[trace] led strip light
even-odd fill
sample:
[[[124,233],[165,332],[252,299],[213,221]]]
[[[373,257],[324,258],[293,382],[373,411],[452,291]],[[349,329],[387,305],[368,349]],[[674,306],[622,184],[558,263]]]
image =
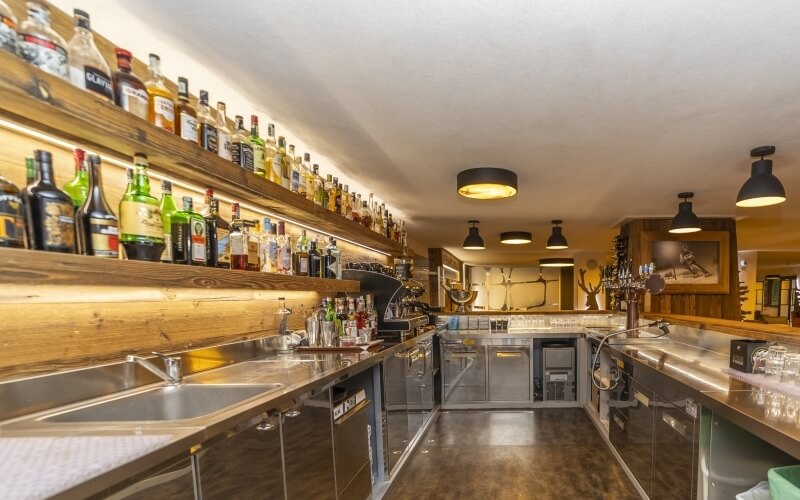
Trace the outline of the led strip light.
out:
[[[91,154],[97,154],[103,161],[125,169],[135,167],[132,163],[124,162],[112,157],[97,153],[80,146],[0,118],[0,127],[10,130],[64,149],[72,150],[80,148]],[[283,215],[274,213],[253,205],[238,201],[232,198],[214,192],[220,200],[230,203],[238,202],[241,207],[253,212],[281,220],[308,230],[343,241],[358,247],[390,257],[391,253],[376,249],[341,236],[324,231],[304,223],[296,221]],[[156,167],[156,171],[152,172],[150,176],[160,180],[166,180],[184,189],[204,195],[205,190],[184,182],[169,177],[158,172]]]

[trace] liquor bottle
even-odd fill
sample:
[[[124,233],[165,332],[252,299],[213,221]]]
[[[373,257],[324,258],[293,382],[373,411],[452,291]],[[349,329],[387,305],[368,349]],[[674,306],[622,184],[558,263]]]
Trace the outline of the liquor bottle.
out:
[[[260,262],[260,225],[258,221],[245,221],[244,226],[245,232],[247,236],[247,253],[248,257],[247,270],[252,271],[260,271],[261,267]]]
[[[339,184],[338,178],[334,176],[334,183],[333,181],[334,191],[334,196],[333,194],[334,202],[333,211],[338,214],[341,213],[342,193],[342,187],[340,182]]]
[[[89,155],[86,162],[89,166],[89,193],[85,201],[78,210],[76,214],[76,219],[79,250],[81,254],[115,259],[119,257],[119,236],[118,219],[112,211],[104,195],[102,184],[102,177],[101,158],[96,155]]]
[[[327,210],[331,211],[335,211],[336,205],[336,179],[329,173],[326,178],[325,185],[325,206]]]
[[[269,254],[268,255],[270,260],[269,265],[270,272],[278,273],[278,236],[277,231],[278,229],[277,224],[272,224],[270,230],[270,237],[268,249]]]
[[[0,174],[0,247],[21,248],[25,248],[26,244],[25,223],[25,212],[21,192],[14,184]]]
[[[35,181],[36,177],[36,168],[34,158],[30,157],[25,157],[26,171],[26,186],[31,184]]]
[[[165,247],[160,258],[161,262],[169,263],[173,262],[172,220],[172,216],[178,211],[174,201],[172,193],[172,182],[163,179],[161,183],[162,194],[159,207],[162,215],[162,223]]]
[[[379,225],[379,215],[375,211],[374,193],[369,193],[367,199],[367,207],[371,213],[368,221],[364,221],[362,217],[362,224],[366,227],[374,231],[377,231],[376,226]]]
[[[29,232],[29,248],[36,250],[41,250],[66,253],[76,253],[75,222],[74,218],[75,210],[71,199],[68,194],[58,189],[54,183],[52,159],[51,153],[38,149],[34,154],[37,166],[37,177],[35,182],[24,190],[22,198],[25,206],[26,216],[26,225]]]
[[[270,219],[265,217],[262,221],[261,232],[259,240],[259,252],[261,268],[261,272],[276,272],[276,263],[277,243],[272,230],[274,225],[272,224]]]
[[[148,165],[147,156],[142,153],[135,153],[134,158],[135,169],[131,190],[122,197],[119,208],[119,221],[120,241],[124,247],[127,258],[131,260],[159,261],[164,250],[163,223],[159,206],[159,201],[151,195],[149,178],[147,172]]]
[[[269,180],[276,184],[281,185],[280,174],[280,170],[276,171],[273,170],[274,163],[274,159],[278,152],[275,134],[275,127],[273,123],[268,123],[267,138],[265,142],[264,163],[265,172],[264,176]]]
[[[368,228],[372,228],[372,211],[370,210],[366,201],[363,201],[360,210],[360,216],[361,224]]]
[[[17,20],[9,6],[2,0],[0,0],[0,50],[5,50],[15,55],[19,55],[17,42],[18,38],[17,25]]]
[[[50,27],[50,11],[46,3],[39,1],[27,1],[27,19],[21,23],[18,32],[18,48],[23,59],[46,72],[69,81],[69,72],[67,44],[61,36]]]
[[[254,158],[253,149],[248,140],[248,134],[244,126],[243,117],[237,114],[235,118],[236,125],[231,137],[231,161],[238,165],[242,168],[252,172],[254,171]]]
[[[211,200],[210,213],[207,219],[213,219],[213,237],[210,226],[208,231],[209,239],[209,246],[210,248],[212,239],[216,245],[216,267],[223,268],[230,268],[230,224],[220,216],[219,209],[219,201],[216,197]],[[213,265],[211,260],[209,260],[209,266]]]
[[[351,212],[348,218],[354,222],[360,225],[362,224],[361,215],[362,204],[357,201],[361,198],[354,193],[354,194],[351,207]]]
[[[85,159],[85,151],[81,149],[74,149],[75,172],[75,176],[64,185],[63,189],[70,197],[76,209],[82,206],[87,197],[89,190],[89,176],[87,171],[87,167]]]
[[[358,337],[358,329],[357,327],[358,323],[355,302],[355,297],[347,297],[347,319],[345,331],[346,336],[353,337]]]
[[[277,152],[274,157],[272,163],[273,174],[277,177],[279,172],[280,178],[280,185],[286,189],[290,189],[291,185],[291,159],[288,157],[286,149],[286,139],[281,135],[278,139],[278,143]]]
[[[289,180],[290,184],[289,189],[294,193],[299,193],[301,174],[299,167],[300,162],[299,162],[295,152],[295,147],[293,144],[288,146],[287,157],[290,163]]]
[[[334,299],[330,297],[326,298],[326,302],[325,321],[335,321],[336,317],[336,313]]]
[[[149,101],[145,85],[132,71],[132,64],[131,66],[132,55],[129,51],[119,48],[115,48],[118,69],[112,74],[113,92],[115,103],[126,111],[145,120],[148,120],[148,113]]]
[[[126,186],[125,195],[134,193],[133,192],[134,169],[129,167],[126,170]]]
[[[322,260],[320,252],[319,254],[318,243],[316,239],[310,242],[309,252],[309,270],[308,275],[317,278],[322,277],[321,273],[322,267]]]
[[[74,34],[68,45],[70,78],[72,84],[79,88],[89,91],[109,102],[113,102],[113,92],[110,69],[107,63],[96,46],[90,24],[89,14],[82,10],[74,9]]]
[[[149,79],[145,84],[148,96],[148,120],[154,125],[171,133],[175,133],[175,111],[173,97],[171,93],[164,83],[164,78],[161,71],[161,64],[159,55],[151,53],[149,56]]]
[[[298,239],[293,258],[293,268],[297,276],[309,276],[309,243],[306,234],[306,230],[302,230],[301,235]]]
[[[183,77],[178,77],[178,99],[175,108],[175,113],[176,117],[175,124],[175,133],[182,138],[191,142],[198,143],[198,135],[197,112],[191,104],[189,99],[188,80]]]
[[[232,134],[228,125],[228,121],[226,113],[226,106],[224,102],[217,101],[217,118],[218,128],[217,132],[218,138],[218,153],[220,157],[228,161],[232,161],[232,144],[231,146]]]
[[[336,298],[336,326],[337,334],[340,338],[345,335],[345,325],[348,317],[347,312],[345,300],[344,298]]]
[[[205,266],[207,262],[206,255],[207,240],[206,235],[206,221],[201,215],[193,210],[193,200],[191,196],[182,196],[183,209],[172,214],[171,224],[173,247],[173,259],[174,263]]]
[[[197,116],[198,130],[198,145],[202,148],[216,154],[218,153],[218,134],[217,130],[218,124],[209,105],[209,97],[208,92],[200,89],[199,108]]]
[[[374,305],[374,300],[372,294],[368,294],[365,296],[366,304],[366,310],[368,321],[368,327],[370,331],[370,336],[371,338],[377,335],[378,315],[377,311]]]
[[[325,272],[325,277],[331,279],[341,279],[341,257],[339,249],[338,249],[334,238],[330,238],[330,241],[325,250],[325,254],[323,257],[323,265]]]
[[[285,225],[282,221],[278,223],[278,235],[277,239],[278,247],[277,272],[281,274],[293,274],[292,263],[292,253],[291,236],[285,233]]]
[[[270,166],[265,163],[265,141],[259,136],[258,119],[257,115],[251,115],[251,124],[250,135],[248,138],[248,142],[253,152],[253,170],[255,174],[263,177],[267,177],[267,170]]]
[[[351,213],[352,210],[351,199],[349,191],[349,185],[344,185],[341,197],[341,209],[340,214],[345,217],[348,217]]]
[[[204,211],[203,215],[206,225],[206,235],[207,239],[206,248],[206,262],[208,267],[220,267],[219,262],[219,242],[218,221],[223,221],[219,216],[219,203],[217,199],[212,197],[208,203],[208,209]]]
[[[323,204],[325,196],[324,186],[324,182],[322,178],[319,173],[319,165],[314,163],[313,168],[313,200],[316,205],[320,206],[324,206]]]
[[[302,188],[307,199],[313,202],[314,198],[314,177],[312,167],[310,161],[310,154],[306,152],[303,156],[302,167],[301,172],[303,177],[302,181]]]
[[[237,218],[231,224],[231,231],[229,236],[231,253],[230,255],[231,269],[240,270],[246,270],[248,257],[247,252],[247,240],[246,236],[242,230],[242,220]]]
[[[385,236],[390,239],[393,239],[393,230],[394,230],[392,217],[391,213],[387,212],[388,214],[387,218],[386,219],[387,222],[385,222],[386,226]]]

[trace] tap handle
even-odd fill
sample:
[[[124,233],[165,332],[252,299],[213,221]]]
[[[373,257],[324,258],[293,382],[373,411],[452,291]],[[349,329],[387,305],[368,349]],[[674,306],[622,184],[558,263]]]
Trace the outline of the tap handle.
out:
[[[181,360],[178,358],[169,356],[162,353],[157,352],[153,351],[152,354],[158,357],[168,366],[179,365]]]

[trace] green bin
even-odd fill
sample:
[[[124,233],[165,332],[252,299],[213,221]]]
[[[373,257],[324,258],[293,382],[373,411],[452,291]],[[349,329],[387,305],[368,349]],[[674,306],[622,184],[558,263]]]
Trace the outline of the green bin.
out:
[[[772,500],[800,500],[800,465],[773,468],[768,471],[768,478]]]

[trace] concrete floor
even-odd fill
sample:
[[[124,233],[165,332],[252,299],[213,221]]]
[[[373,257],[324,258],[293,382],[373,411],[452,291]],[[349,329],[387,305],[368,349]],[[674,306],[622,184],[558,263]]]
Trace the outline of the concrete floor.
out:
[[[388,500],[488,499],[492,500],[529,499],[632,500],[640,498],[629,480],[614,458],[584,410],[575,408],[519,411],[449,411],[441,412],[384,497]]]

